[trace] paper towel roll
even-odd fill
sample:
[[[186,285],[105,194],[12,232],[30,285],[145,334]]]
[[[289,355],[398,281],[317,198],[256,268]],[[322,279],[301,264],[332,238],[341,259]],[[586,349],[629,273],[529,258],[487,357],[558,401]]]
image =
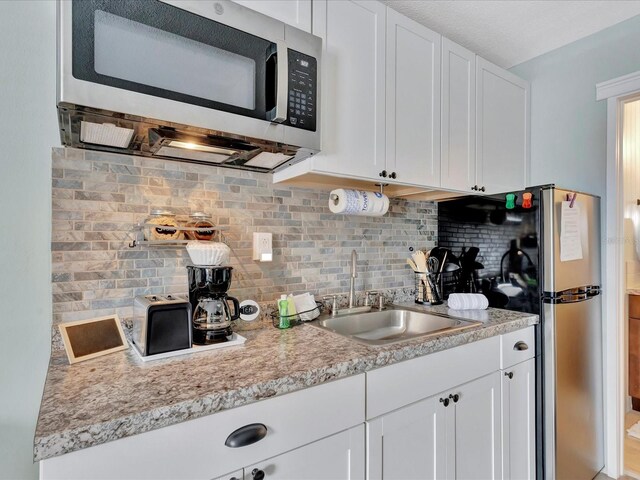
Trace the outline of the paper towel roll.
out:
[[[389,198],[385,195],[379,192],[364,191],[347,189],[336,189],[331,192],[329,198],[329,207],[332,213],[353,215],[370,216],[382,216],[387,213],[389,206]]]

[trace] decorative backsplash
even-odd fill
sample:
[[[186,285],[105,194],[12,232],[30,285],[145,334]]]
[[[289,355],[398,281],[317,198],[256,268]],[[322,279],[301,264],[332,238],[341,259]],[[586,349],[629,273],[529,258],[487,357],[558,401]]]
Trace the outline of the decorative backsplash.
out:
[[[137,295],[160,293],[187,294],[186,265],[190,263],[185,248],[129,247],[137,223],[143,221],[153,208],[168,208],[181,216],[200,210],[210,213],[217,224],[226,227],[224,237],[235,253],[230,260],[235,272],[230,294],[239,298],[271,303],[283,293],[310,291],[318,296],[348,291],[350,254],[354,248],[358,253],[357,292],[367,289],[396,290],[400,293],[413,286],[413,274],[405,262],[409,247],[430,248],[437,242],[437,207],[435,203],[392,199],[389,213],[383,217],[356,217],[331,214],[328,207],[328,192],[273,185],[272,175],[200,165],[57,147],[53,152],[52,246],[53,324],[117,313],[125,321],[131,318],[133,298]],[[274,262],[260,263],[252,260],[252,232],[272,232]]]

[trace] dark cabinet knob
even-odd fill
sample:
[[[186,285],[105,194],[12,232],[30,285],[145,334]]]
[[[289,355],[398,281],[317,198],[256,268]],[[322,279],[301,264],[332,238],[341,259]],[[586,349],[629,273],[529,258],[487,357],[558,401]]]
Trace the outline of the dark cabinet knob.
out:
[[[263,480],[265,476],[265,472],[257,468],[256,468],[251,472],[253,480]]]
[[[527,343],[523,341],[519,341],[514,345],[513,350],[520,351],[528,350],[529,347],[528,347]]]
[[[477,185],[473,185],[475,186],[471,187],[471,190],[476,191],[478,191],[478,187]]]
[[[481,192],[485,192],[485,187],[483,186],[479,189]]]
[[[453,400],[454,403],[457,403],[459,399],[460,398],[458,394],[453,394],[448,397],[452,400]]]
[[[449,398],[440,398],[440,403],[443,403],[444,407],[448,407],[448,406],[450,402]]]
[[[380,178],[381,177],[385,178],[389,175],[388,174],[386,170],[384,170],[379,173]]]
[[[228,480],[240,480],[238,478],[234,476],[235,477],[232,477]]]
[[[512,379],[514,374],[512,373],[514,372],[505,372],[505,376],[509,378],[510,379]]]
[[[388,176],[392,179],[396,179],[397,175],[396,176],[396,172],[393,172]]]
[[[225,442],[225,446],[232,448],[238,448],[250,445],[259,441],[267,435],[267,428],[264,424],[257,423],[244,426],[231,433],[227,438]]]

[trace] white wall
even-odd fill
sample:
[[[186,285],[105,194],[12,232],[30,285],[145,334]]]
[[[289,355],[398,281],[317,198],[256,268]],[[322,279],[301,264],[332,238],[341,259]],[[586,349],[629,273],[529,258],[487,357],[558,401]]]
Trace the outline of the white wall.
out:
[[[51,188],[51,147],[59,144],[55,106],[55,1],[0,1],[0,129],[2,140],[0,159],[0,202],[4,235],[0,239],[0,479],[37,478],[38,470],[32,461],[33,437],[49,355],[51,312],[50,272]]]
[[[606,133],[606,102],[595,102],[595,84],[640,70],[640,15],[629,20],[512,68],[512,72],[531,82],[531,157],[532,161],[531,184],[555,183],[560,186],[604,196],[605,189]]]

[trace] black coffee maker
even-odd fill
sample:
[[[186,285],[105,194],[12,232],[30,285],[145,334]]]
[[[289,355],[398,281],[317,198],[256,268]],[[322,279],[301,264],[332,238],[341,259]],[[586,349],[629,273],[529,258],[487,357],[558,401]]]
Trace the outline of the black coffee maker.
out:
[[[193,343],[201,345],[225,342],[232,333],[231,322],[239,318],[240,309],[238,299],[226,295],[231,283],[233,267],[224,266],[216,267],[208,266],[187,266],[189,287],[189,300],[192,306],[193,318],[192,324],[193,334]],[[230,310],[230,303],[233,303],[233,314]]]

